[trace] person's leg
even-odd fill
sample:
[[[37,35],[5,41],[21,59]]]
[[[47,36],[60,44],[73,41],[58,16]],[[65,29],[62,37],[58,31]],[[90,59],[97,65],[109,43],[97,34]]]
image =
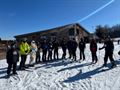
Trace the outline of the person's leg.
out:
[[[74,59],[75,57],[74,58],[75,54],[74,56],[74,50],[72,50],[71,53],[71,58]]]
[[[111,62],[112,66],[110,67],[114,67],[115,66],[115,62],[113,58],[113,54],[111,52],[109,55],[109,58]]]
[[[16,69],[17,63],[14,63],[13,66],[13,74],[17,74]]]
[[[54,49],[54,61],[56,58],[56,51]]]
[[[59,59],[58,50],[56,51],[57,57],[57,59]]]
[[[73,58],[76,62],[76,52],[77,51],[73,50]]]
[[[40,62],[41,56],[40,57],[40,52],[36,55],[37,57],[36,56],[37,62]]]
[[[36,54],[36,61],[34,62],[38,63],[38,56]]]
[[[45,53],[44,58],[46,62],[47,58],[46,60],[47,57],[47,51],[45,51]]]
[[[82,53],[80,49],[80,61],[82,58]]]
[[[34,66],[36,55],[36,54],[32,52],[31,51],[30,58],[29,66]]]
[[[38,58],[38,62],[40,62],[41,56],[39,54]]]
[[[108,53],[105,53],[104,61],[104,65],[102,66],[106,66],[109,54],[108,56]]]
[[[76,49],[74,52],[75,60],[76,62]]]
[[[36,58],[35,62],[38,63],[40,59],[38,54],[36,54]]]
[[[32,51],[30,54],[29,66],[31,66],[32,61],[33,57],[32,56]]]
[[[27,55],[24,55],[23,58],[24,58],[23,63],[23,68],[25,68],[26,58],[27,60]]]
[[[40,56],[39,54],[36,58],[36,63],[40,62]]]
[[[95,62],[96,64],[98,60],[96,52],[95,53]]]
[[[10,75],[11,69],[12,68],[12,64],[8,64],[7,73],[9,75]]]
[[[69,57],[71,60],[71,50],[67,50],[69,51]]]
[[[83,53],[83,60],[85,60],[85,58],[84,49],[82,53]]]
[[[66,59],[66,50],[64,50],[64,59]]]
[[[50,51],[50,60],[52,60],[52,51]]]
[[[22,69],[24,65],[24,55],[21,55],[21,60],[19,69]]]
[[[92,62],[94,62],[94,54],[95,53],[91,52],[92,58]]]
[[[64,50],[62,48],[63,54],[62,55],[62,59],[64,59]]]
[[[33,53],[33,59],[32,64],[34,67],[36,58],[36,53]]]
[[[42,53],[42,60],[44,63],[44,50]]]
[[[50,59],[50,50],[48,53],[48,62]]]

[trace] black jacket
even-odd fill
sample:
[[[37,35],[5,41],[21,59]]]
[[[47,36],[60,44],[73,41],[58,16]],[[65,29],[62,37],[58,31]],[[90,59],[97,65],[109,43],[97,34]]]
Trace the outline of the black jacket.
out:
[[[104,43],[105,47],[105,51],[107,52],[111,52],[112,53],[114,49],[114,46],[112,41],[108,41]]]
[[[9,64],[17,63],[19,60],[19,53],[17,48],[15,48],[11,47],[11,48],[7,50],[6,57],[8,65]]]
[[[70,39],[67,43],[67,46],[68,50],[72,50],[72,41]]]
[[[80,50],[84,50],[86,46],[85,47],[85,42],[79,42],[79,48]]]
[[[72,50],[75,51],[76,51],[78,45],[76,41],[72,41]]]
[[[54,43],[53,41],[53,46],[54,50],[58,50],[59,44],[59,43],[55,41]]]
[[[66,50],[67,48],[67,44],[64,42],[61,43],[62,50]]]
[[[114,45],[112,41],[110,40],[105,42],[103,47],[101,48],[100,49],[100,50],[104,48],[105,48],[105,53],[113,53],[114,47]]]

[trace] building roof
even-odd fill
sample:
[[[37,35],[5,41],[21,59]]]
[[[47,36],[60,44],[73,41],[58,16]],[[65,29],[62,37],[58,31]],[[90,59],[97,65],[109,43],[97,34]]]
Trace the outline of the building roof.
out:
[[[75,25],[79,26],[81,28],[88,34],[90,34],[88,31],[79,24],[77,23],[73,23],[75,24],[70,24],[62,26],[61,26],[54,28],[40,31],[30,33],[18,35],[14,36],[15,38],[20,37],[25,37],[26,36],[35,34],[40,33],[44,33],[45,32],[54,30],[64,28],[70,28],[74,26]]]

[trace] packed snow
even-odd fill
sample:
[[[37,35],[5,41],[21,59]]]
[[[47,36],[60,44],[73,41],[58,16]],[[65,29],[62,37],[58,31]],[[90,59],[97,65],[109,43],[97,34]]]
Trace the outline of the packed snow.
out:
[[[51,62],[36,64],[35,67],[32,67],[22,71],[17,70],[18,75],[12,76],[9,79],[5,78],[6,74],[7,67],[6,60],[0,60],[0,90],[120,90],[120,56],[117,54],[120,49],[120,45],[117,45],[117,43],[114,43],[115,46],[114,55],[113,55],[116,62],[117,63],[117,67],[110,69],[109,68],[111,65],[109,59],[108,62],[108,68],[104,68],[102,67],[103,63],[104,55],[104,50],[99,51],[98,49],[97,54],[99,60],[97,64],[91,64],[92,60],[91,58],[91,54],[89,48],[89,44],[85,45],[87,46],[85,51],[86,59],[85,61],[77,62],[68,59],[66,60],[58,60]],[[79,50],[77,50],[77,59],[79,59]],[[102,47],[104,45],[102,44],[98,44],[98,47]],[[62,53],[61,48],[59,51],[61,58]],[[27,61],[29,62],[29,57],[28,55]]]

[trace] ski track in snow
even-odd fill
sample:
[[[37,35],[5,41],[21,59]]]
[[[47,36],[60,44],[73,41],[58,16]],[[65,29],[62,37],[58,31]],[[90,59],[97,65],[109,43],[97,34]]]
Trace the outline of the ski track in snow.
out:
[[[35,67],[26,69],[27,70],[21,71],[17,71],[18,73],[18,75],[13,75],[8,79],[5,78],[6,73],[6,69],[7,65],[5,60],[1,60],[0,63],[0,90],[120,90],[120,84],[119,86],[120,80],[120,62],[119,60],[120,56],[117,55],[117,53],[120,49],[120,46],[115,43],[114,58],[115,59],[117,64],[118,64],[117,67],[114,68],[110,70],[110,69],[103,71],[102,70],[103,67],[101,67],[103,64],[104,54],[104,50],[98,51],[97,54],[99,60],[97,64],[91,64],[92,59],[91,58],[91,54],[89,49],[89,45],[88,43],[86,47],[87,47],[85,51],[86,59],[85,61],[81,61],[81,64],[79,61],[77,62],[69,60],[70,59],[64,60],[58,60],[53,62],[43,63],[35,65]],[[77,51],[77,59],[79,59],[79,51]],[[102,47],[103,44],[98,44],[99,46],[97,47]],[[61,57],[62,53],[61,49],[59,52],[61,52],[60,55]],[[109,59],[108,62],[109,63],[110,63]],[[110,66],[110,64],[107,65]],[[28,59],[29,61],[29,56]]]

